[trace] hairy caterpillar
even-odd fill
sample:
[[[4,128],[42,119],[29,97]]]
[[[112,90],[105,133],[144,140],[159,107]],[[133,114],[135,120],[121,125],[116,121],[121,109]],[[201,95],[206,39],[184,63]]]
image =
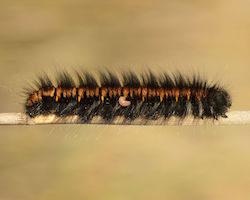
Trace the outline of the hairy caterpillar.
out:
[[[138,76],[132,72],[128,72],[121,74],[121,80],[110,72],[100,74],[98,81],[88,72],[76,73],[77,80],[75,80],[66,72],[61,72],[56,79],[56,84],[53,84],[51,79],[46,75],[40,76],[35,84],[37,87],[27,90],[27,99],[25,105],[25,111],[32,119],[38,116],[55,115],[59,117],[77,116],[80,123],[89,123],[95,117],[101,117],[105,123],[110,123],[118,117],[122,117],[128,122],[135,120],[139,118],[146,120],[156,120],[160,118],[168,119],[173,116],[178,117],[182,119],[191,114],[194,118],[202,119],[207,118],[218,119],[218,117],[227,117],[226,114],[231,105],[231,98],[228,92],[221,87],[215,84],[211,85],[196,76],[192,78],[187,78],[179,73],[175,75],[171,76],[165,73],[157,77],[151,72]]]

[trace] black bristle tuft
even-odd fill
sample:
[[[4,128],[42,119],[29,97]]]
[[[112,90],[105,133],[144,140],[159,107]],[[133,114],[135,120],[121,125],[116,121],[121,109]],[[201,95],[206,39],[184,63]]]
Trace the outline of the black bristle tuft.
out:
[[[122,78],[123,86],[126,87],[140,87],[141,84],[139,79],[138,78],[134,73],[130,72],[125,72],[123,73],[122,74]]]
[[[63,88],[71,88],[75,87],[75,83],[73,79],[68,72],[63,72],[59,74],[57,80],[57,86]]]

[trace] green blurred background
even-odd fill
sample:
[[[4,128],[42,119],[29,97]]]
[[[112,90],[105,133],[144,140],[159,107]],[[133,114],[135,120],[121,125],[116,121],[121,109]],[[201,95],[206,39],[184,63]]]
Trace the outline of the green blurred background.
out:
[[[203,0],[179,0],[173,1],[161,0],[132,0],[120,1],[116,0],[100,1],[87,0],[23,1],[0,1],[0,112],[22,112],[24,99],[21,90],[42,71],[53,74],[55,70],[83,68],[92,71],[108,68],[117,71],[128,68],[140,71],[149,68],[156,72],[178,70],[184,73],[199,72],[210,80],[221,83],[232,93],[233,103],[232,110],[250,110],[249,78],[250,54],[250,2],[246,0]],[[0,200],[25,199],[105,199],[110,200],[147,199],[250,199],[250,126],[208,126],[196,127],[166,126],[160,127],[81,125],[59,125],[55,126],[38,126],[20,127],[12,126],[0,127]]]

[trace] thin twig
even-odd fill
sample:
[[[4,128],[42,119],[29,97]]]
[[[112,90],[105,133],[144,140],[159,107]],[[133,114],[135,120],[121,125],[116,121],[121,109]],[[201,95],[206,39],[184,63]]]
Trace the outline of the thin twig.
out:
[[[204,119],[195,119],[192,117],[187,117],[183,119],[180,119],[176,117],[172,117],[169,119],[148,120],[138,119],[130,122],[120,117],[117,118],[109,124],[118,125],[237,125],[250,124],[250,111],[232,111],[227,113],[228,118],[219,118],[218,120]],[[59,124],[77,124],[81,123],[77,116],[72,116],[68,117],[60,118],[54,115],[41,116],[33,118],[28,117],[25,113],[0,113],[0,125],[26,125]],[[92,121],[87,124],[107,124],[99,117],[95,117]]]

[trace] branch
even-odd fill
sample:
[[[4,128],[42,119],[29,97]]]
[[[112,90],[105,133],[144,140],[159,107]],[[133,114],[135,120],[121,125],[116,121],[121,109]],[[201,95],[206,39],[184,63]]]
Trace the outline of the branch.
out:
[[[118,117],[109,124],[118,125],[237,125],[250,124],[250,111],[232,111],[227,113],[228,118],[219,118],[218,120],[210,119],[196,119],[191,116],[181,119],[177,117],[172,117],[169,119],[148,120],[142,119],[137,119],[131,122],[127,121],[122,117]],[[0,125],[26,125],[59,124],[82,124],[79,120],[78,116],[71,116],[62,118],[54,115],[40,116],[34,118],[30,118],[30,117],[23,113],[0,113]],[[103,121],[101,117],[95,117],[87,124],[108,124]]]

